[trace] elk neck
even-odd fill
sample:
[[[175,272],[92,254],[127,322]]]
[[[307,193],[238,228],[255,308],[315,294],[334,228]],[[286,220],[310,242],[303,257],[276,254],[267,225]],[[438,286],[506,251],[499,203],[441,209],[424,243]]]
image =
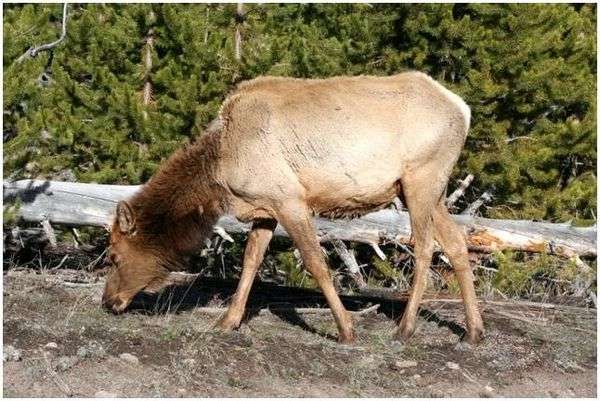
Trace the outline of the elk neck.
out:
[[[199,247],[212,232],[212,228],[220,216],[224,214],[228,206],[227,192],[219,180],[219,132],[208,132],[193,143],[187,145],[176,152],[164,162],[155,174],[129,202],[136,215],[137,241],[147,247],[155,247],[166,256],[170,254],[189,254]]]

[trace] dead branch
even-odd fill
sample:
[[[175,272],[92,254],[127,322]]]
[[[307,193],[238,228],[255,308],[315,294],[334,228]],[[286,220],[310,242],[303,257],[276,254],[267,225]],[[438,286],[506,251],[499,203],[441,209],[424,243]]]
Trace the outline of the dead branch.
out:
[[[43,219],[45,220],[42,220],[41,224],[51,247],[56,249],[57,245],[57,241],[56,236],[52,227],[48,219]]]
[[[65,39],[67,30],[66,27],[67,17],[68,3],[63,3],[62,32],[60,36],[56,41],[38,46],[33,46],[26,51],[26,52],[14,61],[18,64],[28,58],[32,58],[36,57],[39,52],[43,51],[47,51],[52,49],[58,45]]]
[[[485,203],[491,201],[492,197],[492,193],[488,190],[483,193],[479,198],[459,214],[464,215],[474,215],[481,206]]]
[[[474,179],[474,175],[469,174],[462,180],[460,180],[460,184],[458,188],[447,198],[446,203],[446,207],[451,208],[458,199],[463,196],[466,190]]]
[[[357,261],[355,257],[354,252],[350,251],[342,241],[334,238],[331,242],[336,252],[346,267],[348,271],[350,276],[358,286],[360,288],[366,287],[366,283],[363,278]]]

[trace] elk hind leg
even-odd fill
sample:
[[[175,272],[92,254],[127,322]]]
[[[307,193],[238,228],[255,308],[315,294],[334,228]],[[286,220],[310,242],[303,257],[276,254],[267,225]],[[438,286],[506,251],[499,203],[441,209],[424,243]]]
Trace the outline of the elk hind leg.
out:
[[[435,238],[438,242],[449,259],[455,272],[461,291],[465,310],[467,330],[466,341],[472,344],[478,343],[483,338],[484,330],[482,319],[477,306],[477,300],[473,283],[473,275],[469,264],[467,247],[464,236],[460,229],[449,214],[444,202],[440,201],[434,213]]]
[[[427,286],[428,276],[434,247],[433,228],[433,211],[442,194],[445,183],[437,183],[435,179],[436,175],[431,173],[426,169],[422,169],[417,173],[402,180],[403,193],[409,212],[411,224],[411,231],[414,242],[415,265],[411,291],[407,305],[395,335],[398,339],[408,340],[415,331],[417,315],[422,298]]]

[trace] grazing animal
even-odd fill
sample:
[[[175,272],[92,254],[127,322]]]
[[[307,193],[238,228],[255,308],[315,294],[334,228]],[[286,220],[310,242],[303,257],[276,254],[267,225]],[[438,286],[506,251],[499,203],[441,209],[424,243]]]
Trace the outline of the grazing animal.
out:
[[[245,250],[239,284],[228,311],[218,324],[220,328],[230,330],[240,326],[251,285],[278,222],[284,227],[301,253],[305,267],[317,282],[327,300],[339,329],[339,341],[346,343],[354,340],[352,320],[336,293],[314,227],[312,215],[335,217],[358,215],[385,207],[399,195],[409,209],[416,260],[412,291],[396,335],[406,340],[413,334],[418,310],[426,285],[435,239],[450,259],[460,284],[466,315],[466,341],[476,343],[483,337],[483,325],[477,304],[464,236],[450,216],[444,204],[445,192],[451,172],[464,145],[470,121],[470,109],[460,98],[423,73],[406,72],[387,77],[358,76],[323,79],[300,79],[264,77],[241,83],[223,104],[219,116],[198,140],[173,154],[131,200],[119,202],[110,240],[110,257],[115,266],[106,283],[102,304],[116,312],[124,311],[138,291],[155,292],[166,286],[168,272],[182,268],[185,257],[199,248],[220,216],[227,213],[235,215],[239,220],[253,223]]]

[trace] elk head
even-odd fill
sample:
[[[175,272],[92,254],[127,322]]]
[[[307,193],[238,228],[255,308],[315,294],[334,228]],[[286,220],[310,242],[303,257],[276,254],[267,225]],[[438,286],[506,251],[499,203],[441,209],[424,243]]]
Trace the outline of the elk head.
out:
[[[143,291],[149,293],[154,293],[168,285],[167,280],[169,271],[166,267],[165,261],[167,256],[164,250],[148,241],[148,239],[138,234],[138,230],[135,213],[131,206],[125,201],[120,201],[117,206],[116,217],[111,230],[110,241],[107,258],[113,265],[107,279],[102,300],[102,305],[116,313],[124,311],[138,292]]]

